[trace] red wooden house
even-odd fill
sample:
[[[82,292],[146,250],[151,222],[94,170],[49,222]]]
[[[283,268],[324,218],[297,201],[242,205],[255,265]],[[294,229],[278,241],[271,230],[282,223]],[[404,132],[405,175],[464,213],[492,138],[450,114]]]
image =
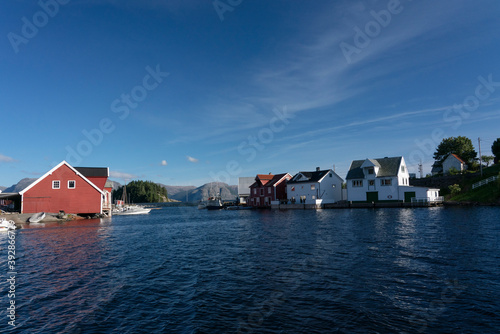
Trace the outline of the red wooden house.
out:
[[[107,210],[108,198],[108,192],[105,187],[109,172],[108,168],[76,168],[69,165],[66,161],[63,161],[48,172],[20,192],[21,198],[21,213],[51,212],[55,213],[62,211],[69,213],[84,214],[91,214],[102,213]]]
[[[264,208],[271,207],[271,201],[287,200],[286,185],[286,181],[292,179],[291,175],[287,173],[274,175],[272,174],[258,174],[255,179],[255,181],[250,187],[250,194],[247,200],[247,202],[250,206]]]

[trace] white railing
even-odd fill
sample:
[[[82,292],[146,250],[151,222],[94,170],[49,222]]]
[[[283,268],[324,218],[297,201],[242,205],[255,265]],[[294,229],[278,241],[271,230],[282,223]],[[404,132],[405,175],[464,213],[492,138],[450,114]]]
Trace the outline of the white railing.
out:
[[[416,198],[418,197],[412,197],[411,200],[412,205],[414,203],[430,203],[430,198],[428,197]]]
[[[497,176],[492,176],[488,178],[473,184],[472,187],[472,189],[475,189],[482,186],[494,181],[499,177]]]
[[[427,197],[420,197],[422,198],[412,197],[411,199],[411,203],[414,204],[423,204],[436,203],[440,203],[444,202],[444,198],[442,195],[431,200],[431,198]]]
[[[444,196],[438,196],[440,197],[436,197],[433,202],[437,203],[441,203],[444,202]]]

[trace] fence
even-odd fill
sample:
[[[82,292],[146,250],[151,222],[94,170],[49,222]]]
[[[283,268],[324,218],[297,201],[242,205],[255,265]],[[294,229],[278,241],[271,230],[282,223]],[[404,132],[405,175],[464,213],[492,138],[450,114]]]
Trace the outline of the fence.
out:
[[[472,187],[472,189],[475,189],[482,186],[494,181],[497,180],[498,176],[492,176],[488,178],[473,184]]]

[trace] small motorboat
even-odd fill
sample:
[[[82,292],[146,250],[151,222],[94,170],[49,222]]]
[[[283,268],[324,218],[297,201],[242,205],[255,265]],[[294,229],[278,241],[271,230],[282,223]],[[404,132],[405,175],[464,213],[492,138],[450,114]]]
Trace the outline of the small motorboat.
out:
[[[0,231],[16,230],[16,226],[14,222],[12,221],[8,221],[2,218],[0,218]]]
[[[44,219],[46,215],[45,212],[40,212],[33,215],[28,219],[29,223],[38,223]]]
[[[126,206],[122,208],[113,210],[112,214],[115,215],[132,215],[149,214],[151,210],[151,208],[146,208],[141,206],[135,205],[131,205],[133,206]]]

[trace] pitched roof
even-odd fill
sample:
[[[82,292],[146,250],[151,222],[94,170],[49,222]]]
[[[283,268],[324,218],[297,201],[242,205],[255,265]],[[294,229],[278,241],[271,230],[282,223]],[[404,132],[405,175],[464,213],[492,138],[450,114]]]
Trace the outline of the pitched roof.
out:
[[[401,165],[402,157],[390,157],[391,158],[368,159],[373,163],[379,166],[380,168],[377,174],[377,177],[381,177],[396,176],[398,173],[400,165]],[[351,166],[347,175],[345,179],[360,179],[365,177],[362,167],[363,164],[367,159],[363,160],[358,160],[352,161]]]
[[[265,185],[271,180],[273,179],[274,175],[272,174],[257,174],[256,178],[255,176],[255,182],[249,187],[252,188],[257,187]]]
[[[288,181],[288,184],[305,183],[318,182],[330,172],[332,172],[330,169],[328,170],[324,170],[309,172],[305,171],[297,173],[292,179]]]
[[[108,168],[104,167],[74,167],[76,170],[86,177],[107,177],[109,176],[109,172]]]
[[[466,163],[460,158],[460,157],[455,154],[449,154],[451,155],[447,157],[449,157],[452,156],[458,160],[460,162],[464,164]]]
[[[271,186],[273,186],[280,182],[282,179],[288,175],[290,175],[287,173],[281,173],[283,174],[278,174],[274,175],[274,176],[269,182],[265,184],[266,187]],[[291,178],[291,175],[290,176]]]

